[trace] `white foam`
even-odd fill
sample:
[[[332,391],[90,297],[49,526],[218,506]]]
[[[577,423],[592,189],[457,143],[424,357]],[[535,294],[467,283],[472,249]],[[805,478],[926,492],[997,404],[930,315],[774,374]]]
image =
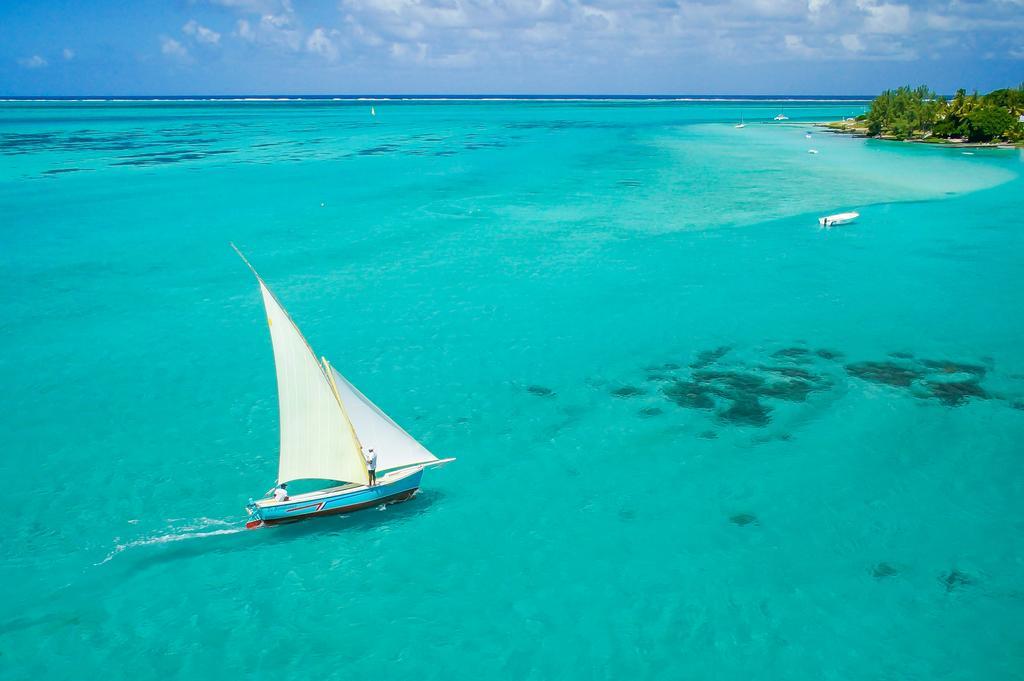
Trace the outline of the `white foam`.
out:
[[[215,536],[234,534],[245,531],[244,525],[239,526],[236,521],[206,518],[200,518],[192,523],[175,531],[150,537],[146,537],[119,544],[101,561],[94,565],[101,565],[107,563],[120,553],[131,548],[154,545]],[[206,531],[198,531],[213,526],[226,526],[221,529]]]

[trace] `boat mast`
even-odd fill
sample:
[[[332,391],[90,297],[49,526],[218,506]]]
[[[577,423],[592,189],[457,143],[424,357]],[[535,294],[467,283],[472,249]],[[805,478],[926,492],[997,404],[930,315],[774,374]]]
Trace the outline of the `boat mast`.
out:
[[[322,362],[325,374],[328,380],[329,384],[354,440],[359,448],[361,455],[363,447],[350,417],[339,394],[338,389],[332,374],[332,368],[326,357],[321,357]],[[369,474],[366,461],[364,457],[360,456],[362,466],[368,478]]]

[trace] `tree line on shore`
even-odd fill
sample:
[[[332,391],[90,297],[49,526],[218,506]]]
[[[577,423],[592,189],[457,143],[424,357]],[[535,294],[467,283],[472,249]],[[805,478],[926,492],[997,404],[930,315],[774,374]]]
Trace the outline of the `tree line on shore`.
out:
[[[873,100],[867,113],[860,118],[866,123],[868,134],[890,136],[899,139],[958,138],[973,142],[990,142],[995,141],[1024,142],[1024,124],[1019,120],[1024,113],[1024,82],[1016,88],[1003,88],[981,96],[976,92],[969,95],[962,88],[948,101],[925,86],[914,88],[907,86],[885,91]]]

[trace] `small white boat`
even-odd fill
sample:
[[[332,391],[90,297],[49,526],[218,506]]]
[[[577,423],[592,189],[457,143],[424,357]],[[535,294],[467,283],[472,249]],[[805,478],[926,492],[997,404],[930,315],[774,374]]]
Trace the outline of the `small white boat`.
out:
[[[376,115],[375,109],[372,105],[371,107],[371,111],[370,112],[371,116],[375,117]]]
[[[818,150],[814,149],[808,149],[808,154],[815,154],[815,155],[819,153]]]
[[[809,133],[805,133],[805,137],[806,139],[810,139],[812,138],[812,134],[808,132]]]
[[[860,216],[859,212],[852,211],[820,217],[818,221],[820,226],[827,229],[837,225],[842,225],[850,223]]]
[[[784,121],[789,120],[789,116],[788,118],[784,113],[780,113],[774,117],[774,120],[779,121]]]

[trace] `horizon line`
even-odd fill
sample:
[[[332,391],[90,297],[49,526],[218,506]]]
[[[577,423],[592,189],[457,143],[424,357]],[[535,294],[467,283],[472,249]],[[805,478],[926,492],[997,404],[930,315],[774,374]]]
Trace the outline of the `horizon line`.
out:
[[[645,93],[634,94],[618,93],[600,93],[592,94],[555,92],[551,93],[344,93],[330,94],[294,93],[245,93],[229,94],[225,93],[157,94],[62,94],[14,95],[0,94],[0,101],[121,100],[257,100],[266,101],[304,99],[338,100],[467,99],[481,100],[492,99],[552,99],[597,100],[601,99],[624,100],[744,100],[748,99],[769,100],[810,100],[814,101],[849,100],[872,100],[877,95],[851,94],[798,94],[776,93],[765,94],[745,93]]]

